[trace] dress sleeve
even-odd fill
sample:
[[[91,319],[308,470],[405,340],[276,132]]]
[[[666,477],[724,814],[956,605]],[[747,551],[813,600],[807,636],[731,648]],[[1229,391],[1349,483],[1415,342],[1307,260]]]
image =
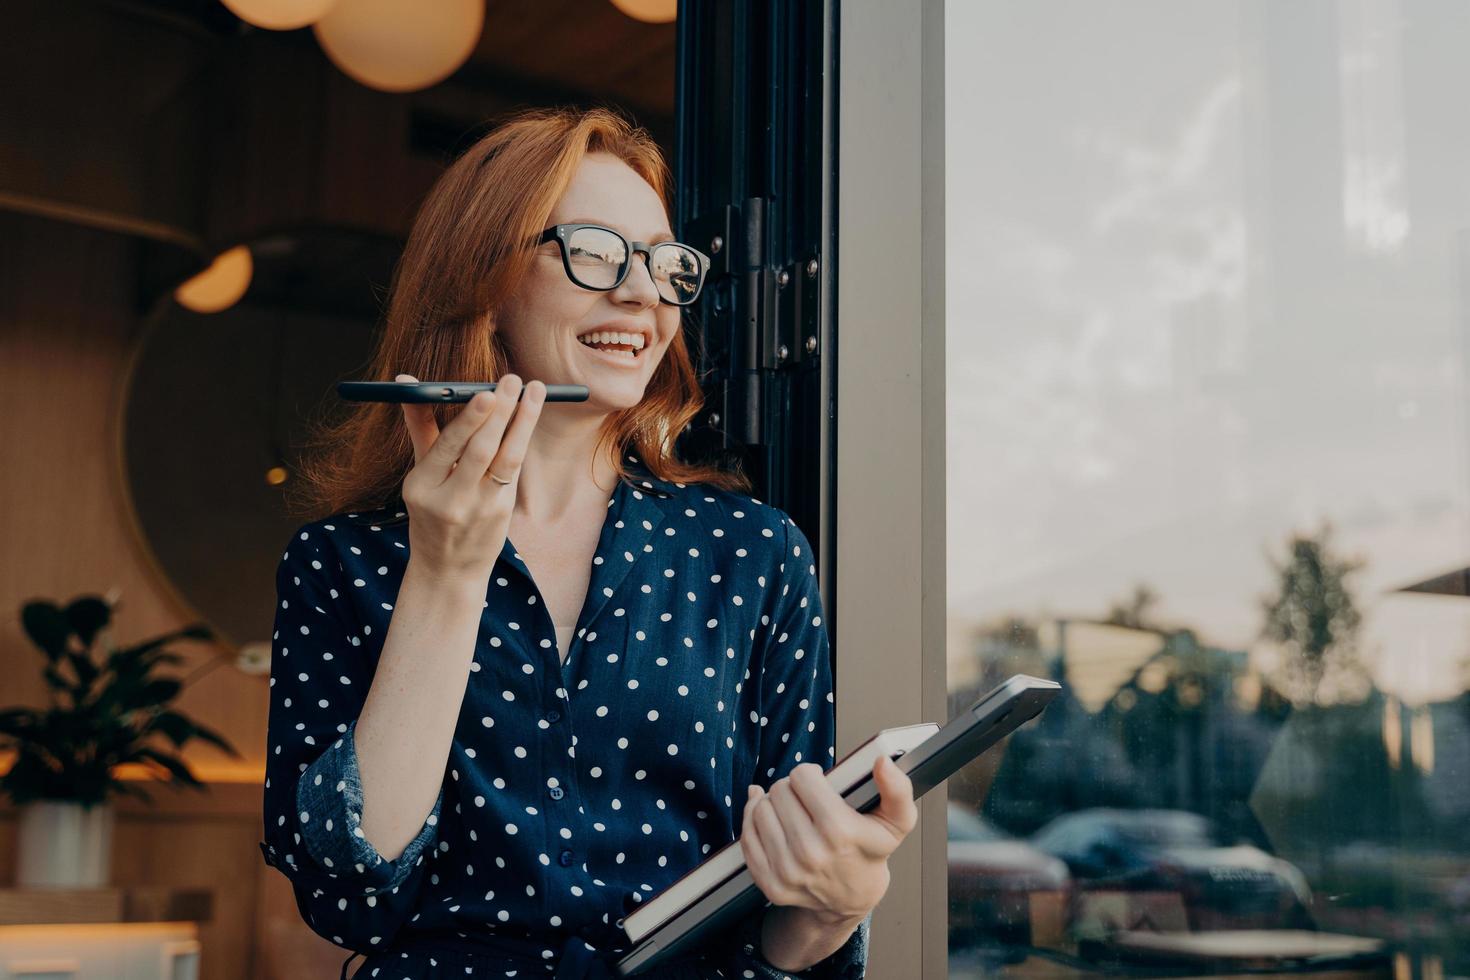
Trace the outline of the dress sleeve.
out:
[[[394,933],[410,918],[426,869],[425,855],[435,842],[443,789],[418,834],[395,859],[387,859],[365,838],[360,825],[363,797],[353,735],[377,663],[365,650],[348,603],[334,585],[348,579],[327,540],[331,527],[317,522],[297,530],[278,564],[276,576],[277,605],[272,645],[262,851],[265,861],[290,878],[302,918],[316,933],[345,948],[367,952],[388,946]]]
[[[754,782],[766,790],[803,762],[815,762],[825,770],[835,765],[835,711],[831,657],[814,553],[806,536],[785,513],[779,511],[784,525],[784,556],[768,629],[758,632],[760,647],[755,653],[761,666],[759,740]],[[825,959],[797,973],[779,970],[761,956],[760,934],[767,903],[739,921],[734,947],[729,951],[736,978],[750,976],[767,980],[790,978],[818,980],[862,980],[865,974],[871,913],[859,925],[845,944]],[[737,819],[743,820],[743,807],[737,810]]]
[[[736,977],[750,976],[766,980],[864,980],[872,912],[862,920],[844,945],[824,959],[802,971],[794,973],[774,967],[761,954],[761,932],[766,906],[741,919],[736,931],[735,947],[731,955]]]

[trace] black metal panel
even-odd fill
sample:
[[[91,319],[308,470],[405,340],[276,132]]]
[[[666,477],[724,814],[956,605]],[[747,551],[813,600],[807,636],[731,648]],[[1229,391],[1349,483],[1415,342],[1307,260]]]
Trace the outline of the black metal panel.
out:
[[[822,303],[832,286],[826,264],[835,235],[823,222],[824,151],[835,137],[825,121],[823,77],[837,67],[825,17],[829,0],[680,0],[674,221],[679,234],[714,258],[710,279],[699,304],[686,312],[686,324],[706,392],[706,409],[680,438],[680,452],[689,459],[738,459],[755,482],[755,495],[789,512],[821,555],[825,508],[820,500],[824,403],[820,373],[824,345]]]

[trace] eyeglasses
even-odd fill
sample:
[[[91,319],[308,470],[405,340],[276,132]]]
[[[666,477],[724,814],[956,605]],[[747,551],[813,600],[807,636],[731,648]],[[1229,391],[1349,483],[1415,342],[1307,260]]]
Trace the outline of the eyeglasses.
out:
[[[595,224],[561,224],[545,229],[537,244],[555,240],[558,244],[566,273],[573,283],[587,289],[601,291],[611,290],[622,284],[632,267],[632,256],[640,252],[645,256],[647,267],[662,301],[677,306],[689,305],[697,299],[710,265],[710,258],[689,245],[669,241],[656,243],[630,242],[615,230]]]

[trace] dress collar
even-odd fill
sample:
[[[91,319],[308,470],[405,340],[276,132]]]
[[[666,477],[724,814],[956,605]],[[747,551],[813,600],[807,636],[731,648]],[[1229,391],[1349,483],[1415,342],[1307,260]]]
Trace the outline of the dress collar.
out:
[[[636,453],[628,452],[624,456],[624,462],[629,475],[621,481],[640,492],[649,493],[664,499],[671,498],[678,488],[678,484],[655,477]]]

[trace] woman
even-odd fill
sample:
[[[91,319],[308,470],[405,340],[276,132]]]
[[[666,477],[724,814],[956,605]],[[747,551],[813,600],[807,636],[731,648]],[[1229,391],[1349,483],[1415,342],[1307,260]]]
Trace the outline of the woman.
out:
[[[877,768],[883,806],[859,816],[820,775],[836,761],[829,652],[809,542],[783,511],[751,498],[742,476],[678,462],[671,441],[700,407],[700,392],[681,328],[681,309],[699,295],[708,258],[673,241],[667,219],[667,169],[648,135],[608,111],[528,110],[495,129],[447,169],[422,206],[400,262],[372,377],[500,380],[464,407],[373,404],[321,437],[329,451],[305,473],[317,519],[297,529],[278,566],[262,853],[291,879],[302,915],[317,933],[366,956],[362,977],[614,976],[609,964],[629,949],[622,916],[738,836],[756,882],[772,904],[698,956],[648,972],[649,978],[863,976],[870,914],[888,885],[887,857],[915,823],[911,785],[895,765]],[[545,381],[588,385],[587,402],[544,405]]]

